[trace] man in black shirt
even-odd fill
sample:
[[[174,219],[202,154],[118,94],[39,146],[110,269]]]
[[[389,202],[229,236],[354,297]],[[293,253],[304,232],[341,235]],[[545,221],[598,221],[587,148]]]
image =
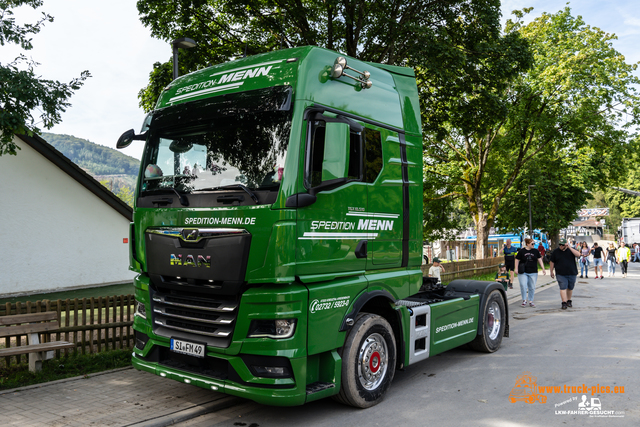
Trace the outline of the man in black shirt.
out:
[[[603,248],[598,246],[598,242],[595,242],[591,251],[593,255],[594,260],[594,264],[595,278],[598,279],[598,278],[603,279],[603,266],[604,262],[603,253]],[[600,267],[600,276],[598,276],[598,267]]]
[[[574,288],[578,272],[577,270],[576,259],[581,255],[578,251],[567,244],[566,239],[560,239],[558,248],[553,251],[550,258],[550,274],[551,278],[556,277],[560,289],[560,293],[562,301],[562,309],[565,310],[569,307],[572,307],[572,292]]]

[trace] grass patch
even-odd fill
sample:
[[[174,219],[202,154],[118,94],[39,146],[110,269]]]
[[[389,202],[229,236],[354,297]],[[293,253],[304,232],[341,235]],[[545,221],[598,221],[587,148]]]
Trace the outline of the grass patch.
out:
[[[54,359],[43,361],[41,371],[33,373],[28,370],[28,364],[14,365],[7,368],[0,368],[0,390],[8,389],[73,377],[80,376],[112,369],[131,366],[131,350],[116,350],[90,355],[72,355],[58,359]]]

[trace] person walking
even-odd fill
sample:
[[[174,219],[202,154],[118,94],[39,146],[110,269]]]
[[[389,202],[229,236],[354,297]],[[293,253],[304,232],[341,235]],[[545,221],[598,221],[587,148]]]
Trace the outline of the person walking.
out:
[[[616,257],[616,250],[613,243],[609,243],[607,250],[607,257],[608,273],[609,273],[608,277],[614,277],[615,275],[615,270],[617,262]]]
[[[509,289],[513,289],[512,283],[509,278],[509,274],[506,269],[506,267],[504,263],[500,263],[498,267],[499,267],[499,269],[495,276],[495,281],[500,283],[503,284],[505,292]]]
[[[549,270],[551,279],[556,278],[560,290],[561,302],[561,309],[565,310],[572,307],[572,295],[575,285],[578,273],[576,263],[576,259],[581,256],[580,252],[568,245],[566,239],[560,239],[559,243],[559,247],[552,252],[550,258],[550,266]]]
[[[587,243],[583,240],[580,247],[580,252],[581,256],[579,261],[580,265],[580,278],[584,278],[588,278],[588,272],[589,262],[588,257],[590,252]]]
[[[518,270],[519,264],[524,262],[524,273],[518,275],[522,298],[523,301],[521,305],[522,307],[526,307],[528,302],[530,307],[535,307],[534,298],[535,288],[538,275],[538,264],[542,267],[543,276],[547,274],[539,251],[535,248],[533,239],[529,238],[524,238],[525,247],[519,250],[515,258],[515,269]]]
[[[598,278],[603,279],[603,263],[604,265],[603,258],[603,248],[599,246],[597,242],[595,242],[591,251],[594,261],[594,266],[595,278],[598,279]],[[598,267],[600,267],[600,276],[598,276]]]
[[[625,243],[622,243],[616,254],[618,263],[620,263],[622,272],[623,278],[627,278],[627,273],[628,263],[630,259],[631,253],[630,255],[630,250]]]
[[[512,246],[512,242],[511,239],[507,239],[505,244],[503,248],[504,259],[506,268],[509,273],[510,271],[510,278],[512,284],[514,281],[514,265],[515,255],[518,249]]]
[[[640,245],[637,244],[639,243],[635,243],[633,244],[634,252],[633,261],[631,262],[640,262]]]
[[[544,261],[544,259],[546,251],[542,243],[543,242],[540,242],[537,249],[540,253],[540,254]]]

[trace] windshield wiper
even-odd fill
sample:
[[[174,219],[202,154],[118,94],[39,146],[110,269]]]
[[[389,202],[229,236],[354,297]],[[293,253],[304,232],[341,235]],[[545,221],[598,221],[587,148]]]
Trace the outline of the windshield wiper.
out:
[[[241,189],[247,193],[254,201],[256,204],[260,204],[258,197],[247,187],[243,184],[237,183],[238,184],[233,184],[222,186],[208,188],[198,189],[193,191],[214,191],[224,189],[232,188],[236,187]]]
[[[179,192],[173,187],[169,187],[169,189],[173,191],[178,197],[181,204],[181,205],[185,206],[189,206],[189,204],[188,200],[184,194],[182,194]]]

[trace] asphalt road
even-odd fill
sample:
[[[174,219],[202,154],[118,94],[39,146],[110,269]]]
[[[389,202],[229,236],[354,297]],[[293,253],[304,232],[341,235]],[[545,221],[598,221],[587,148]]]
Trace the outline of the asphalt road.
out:
[[[493,354],[483,354],[463,349],[452,350],[397,372],[393,383],[384,401],[373,408],[357,410],[327,399],[299,407],[270,407],[242,400],[237,405],[176,424],[185,427],[218,426],[273,427],[296,426],[482,426],[515,427],[570,425],[640,426],[640,316],[640,264],[631,264],[628,278],[623,279],[618,270],[618,277],[599,279],[580,279],[574,292],[572,309],[561,310],[558,288],[555,283],[538,290],[535,299],[537,308],[522,308],[516,291],[510,291],[511,337],[505,338],[499,351]],[[509,396],[517,378],[526,372],[536,377],[538,386],[558,386],[562,392],[545,392],[546,403],[510,402]],[[588,406],[600,404],[601,412],[580,408],[583,394]],[[590,387],[586,392],[571,388],[565,393],[564,385],[571,387]],[[597,385],[611,388],[608,394],[605,389],[592,390]],[[624,388],[624,393],[613,393],[615,386]]]

